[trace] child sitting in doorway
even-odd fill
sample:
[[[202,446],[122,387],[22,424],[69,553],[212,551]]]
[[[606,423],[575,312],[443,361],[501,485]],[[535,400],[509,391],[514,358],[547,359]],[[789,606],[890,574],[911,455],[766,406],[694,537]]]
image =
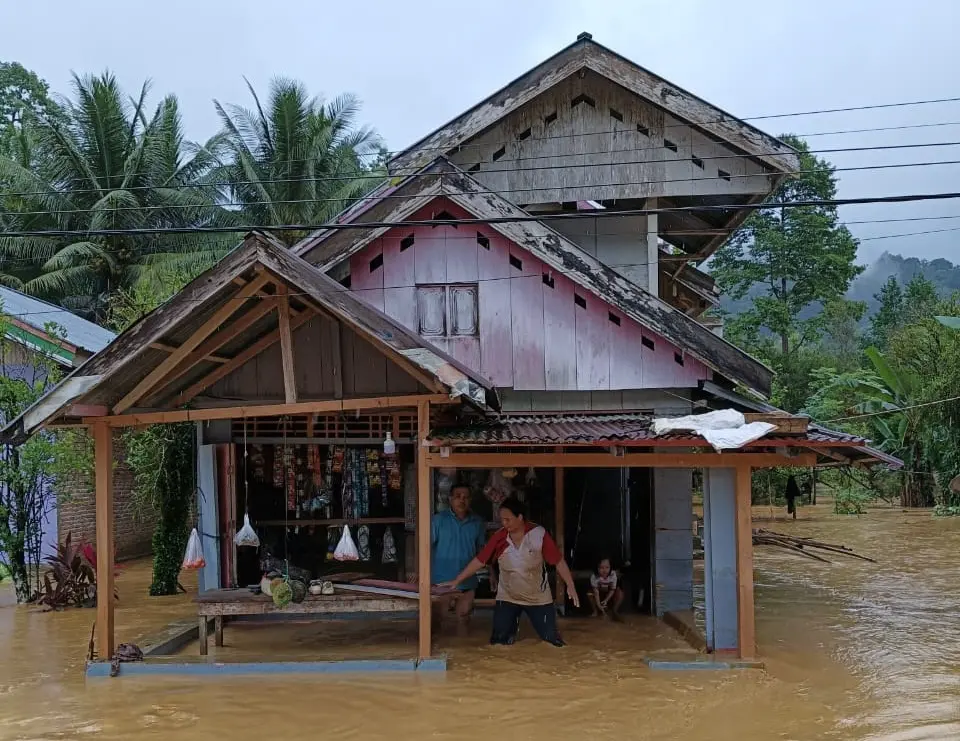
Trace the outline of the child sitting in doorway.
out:
[[[588,596],[593,610],[592,616],[597,618],[601,613],[605,616],[609,614],[615,622],[621,622],[622,618],[619,611],[625,595],[620,587],[618,573],[613,569],[610,558],[602,558],[597,565],[596,572],[590,577],[590,586],[591,590]]]

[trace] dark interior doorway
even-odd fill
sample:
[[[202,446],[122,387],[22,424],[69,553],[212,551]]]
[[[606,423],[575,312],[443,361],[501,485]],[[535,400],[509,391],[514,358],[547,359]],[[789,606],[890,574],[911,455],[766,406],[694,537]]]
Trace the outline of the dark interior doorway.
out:
[[[609,557],[622,577],[626,591],[625,609],[650,612],[652,575],[651,496],[651,479],[648,470],[570,468],[564,471],[565,505],[564,509],[566,558],[573,572],[593,572],[600,558]],[[588,588],[587,578],[577,578],[577,586],[582,596]]]

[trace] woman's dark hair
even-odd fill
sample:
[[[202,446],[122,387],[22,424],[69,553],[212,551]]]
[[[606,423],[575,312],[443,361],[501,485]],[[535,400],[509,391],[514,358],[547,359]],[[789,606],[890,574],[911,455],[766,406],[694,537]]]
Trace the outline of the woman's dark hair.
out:
[[[502,509],[506,509],[511,512],[514,516],[526,518],[526,509],[523,503],[516,496],[509,496],[500,503],[499,508]]]

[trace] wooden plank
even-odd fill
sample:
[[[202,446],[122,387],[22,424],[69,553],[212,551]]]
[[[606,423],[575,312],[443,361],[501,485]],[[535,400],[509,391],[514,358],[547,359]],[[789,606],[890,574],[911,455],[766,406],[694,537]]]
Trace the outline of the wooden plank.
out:
[[[481,374],[496,386],[513,387],[513,349],[511,319],[511,291],[509,279],[491,279],[480,282],[478,289],[480,346],[481,361],[480,370]]]
[[[287,404],[297,404],[296,372],[294,361],[294,356],[288,290],[286,286],[278,286],[278,300],[277,307],[283,375],[285,400]]]
[[[129,408],[147,393],[183,360],[191,351],[195,349],[226,320],[240,309],[244,302],[272,280],[271,276],[265,273],[260,273],[252,281],[230,298],[180,346],[155,368],[115,405],[113,410],[115,414],[119,414]]]
[[[416,452],[418,480],[417,490],[418,502],[416,524],[419,590],[419,627],[418,658],[422,660],[431,657],[432,646],[431,565],[431,506],[432,494],[431,487],[432,473],[427,463],[427,452],[422,443],[430,432],[430,402],[419,402],[418,407],[418,424],[417,433],[418,443]]]
[[[336,614],[366,612],[409,612],[411,608],[411,601],[405,598],[376,596],[357,594],[339,594],[322,596],[308,596],[302,603],[292,603],[279,609],[270,598],[260,595],[260,599],[231,601],[207,601],[197,602],[197,614],[205,620],[211,617],[222,616],[281,614]]]
[[[105,424],[97,424],[93,428],[95,468],[96,551],[97,583],[97,649],[100,660],[109,660],[113,657],[115,649],[114,620],[115,597],[114,574],[115,542],[114,523],[113,430]]]
[[[576,346],[576,324],[574,296],[574,284],[561,273],[551,269],[544,268],[544,273],[553,286],[543,284],[544,344],[545,366],[545,388],[551,391],[577,390],[577,353],[571,350]]]
[[[513,363],[513,388],[517,390],[545,390],[544,310],[543,285],[540,273],[541,262],[525,255],[522,271],[517,269],[518,274],[535,273],[521,277],[515,277],[510,280],[511,328]]]
[[[751,468],[747,465],[738,465],[736,472],[736,527],[737,561],[738,647],[739,657],[743,659],[753,659],[756,652],[754,587],[751,492],[752,486]]]
[[[610,381],[609,322],[607,304],[592,293],[578,289],[575,294],[581,300],[582,304],[575,303],[577,382],[577,389],[585,391],[610,390]]]
[[[280,340],[279,331],[275,331],[266,335],[241,352],[228,363],[223,365],[178,394],[177,398],[179,403],[185,404],[191,400],[211,385],[228,375]],[[310,311],[305,311],[291,320],[291,331],[295,330],[312,318],[317,314]]]
[[[554,470],[555,521],[554,539],[561,554],[566,558],[565,547],[565,495],[564,480],[565,469],[557,466]],[[556,604],[565,604],[564,593],[564,586],[558,581],[556,588]],[[556,455],[562,455],[562,448],[557,448]]]
[[[234,339],[277,306],[277,301],[275,297],[260,299],[257,305],[229,325],[223,330],[216,333],[205,341],[195,350],[187,355],[179,366],[166,378],[162,382],[160,389],[169,385],[186,373],[200,361],[205,360],[221,363],[230,363],[230,358],[212,355],[216,350]]]
[[[808,430],[810,417],[802,416],[796,416],[785,413],[745,413],[744,416],[747,423],[758,422],[763,422],[775,425],[775,429],[767,434],[805,434]]]
[[[680,468],[704,468],[713,467],[728,468],[740,465],[756,468],[783,467],[810,467],[815,465],[816,454],[806,453],[790,457],[769,453],[630,453],[618,457],[608,453],[569,453],[559,454],[546,450],[541,453],[453,453],[445,458],[435,453],[425,455],[429,467],[435,468],[562,467],[570,468],[585,467],[608,468],[635,467]]]
[[[176,422],[251,418],[287,415],[298,415],[371,409],[385,409],[413,407],[422,402],[450,405],[458,403],[445,394],[411,395],[335,400],[299,402],[295,404],[268,404],[138,413],[103,417],[84,418],[84,424],[102,423],[115,427],[123,427]]]
[[[178,349],[177,347],[166,343],[158,342],[154,342],[149,345],[150,349],[155,349],[170,353],[174,352]],[[208,355],[201,358],[210,362],[223,363],[229,362],[230,358],[217,355]]]
[[[202,614],[199,618],[199,622],[198,626],[199,630],[199,652],[202,657],[208,655],[208,624],[207,617]]]

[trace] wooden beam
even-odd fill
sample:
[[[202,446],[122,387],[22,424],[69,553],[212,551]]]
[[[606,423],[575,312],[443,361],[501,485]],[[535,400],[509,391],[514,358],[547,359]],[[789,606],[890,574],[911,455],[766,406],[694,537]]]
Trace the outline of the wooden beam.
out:
[[[288,290],[284,284],[278,287],[278,301],[277,305],[278,319],[278,328],[280,339],[283,377],[286,403],[293,404],[297,402],[296,380],[294,358]]]
[[[230,362],[216,369],[180,393],[177,398],[180,403],[186,404],[207,388],[228,375],[280,340],[279,330],[275,330],[260,339],[234,357]],[[308,311],[304,311],[291,321],[291,331],[294,331],[316,315]]]
[[[178,349],[176,346],[160,342],[153,342],[148,346],[152,349],[160,350],[168,353],[172,353]],[[223,356],[210,354],[212,355],[202,358],[210,362],[221,363],[229,362],[230,358]]]
[[[564,515],[565,501],[564,475],[566,470],[562,467],[555,467],[554,472],[555,520],[555,529],[554,538],[560,552],[566,559],[565,544],[565,519]],[[558,577],[556,584],[556,604],[565,605],[565,586]],[[556,453],[561,456],[564,450],[557,447]]]
[[[107,661],[111,660],[115,651],[114,618],[114,497],[113,474],[113,430],[105,424],[96,424],[93,429],[95,470],[95,502],[96,524],[95,536],[97,579],[97,647],[99,659]]]
[[[211,354],[216,350],[234,339],[277,306],[277,297],[269,297],[258,301],[258,304],[221,331],[217,332],[205,341],[195,350],[187,355],[179,366],[166,378],[162,382],[162,386],[159,386],[158,391],[176,381],[202,360],[212,361],[220,363],[229,363],[232,359]]]
[[[546,450],[542,453],[454,453],[444,458],[434,452],[425,456],[430,467],[437,468],[557,467],[621,468],[626,467],[695,468],[729,468],[743,465],[758,468],[781,467],[809,467],[815,464],[816,454],[806,453],[790,457],[769,453],[719,453],[699,452],[677,453],[627,453],[621,456],[615,456],[609,453],[564,453],[560,454]]]
[[[343,398],[343,366],[342,359],[343,355],[342,340],[342,335],[339,321],[334,320],[332,333],[330,357],[333,370],[334,398]]]
[[[102,423],[114,427],[125,427],[176,422],[252,418],[288,415],[320,414],[334,412],[415,407],[422,402],[438,404],[455,404],[459,402],[444,395],[405,395],[399,396],[299,402],[295,404],[268,404],[152,412],[134,413],[104,417],[84,418],[85,425]]]
[[[419,592],[419,629],[418,658],[422,660],[431,657],[432,644],[431,563],[431,524],[432,510],[431,471],[426,462],[427,449],[421,444],[429,433],[430,408],[429,401],[418,402],[417,450],[416,451],[418,480],[417,488],[418,504],[416,524]]]
[[[771,431],[768,435],[780,434],[803,434],[807,432],[810,420],[809,417],[791,415],[787,413],[744,413],[746,423],[759,422],[763,422],[775,425],[775,429]]]
[[[193,350],[225,321],[240,309],[245,301],[272,279],[267,273],[261,273],[243,288],[230,298],[181,345],[157,366],[113,407],[114,414],[120,414],[132,406],[147,393],[169,373]]]
[[[738,652],[741,659],[753,659],[756,651],[753,558],[752,522],[752,508],[751,495],[752,485],[751,468],[747,465],[738,465],[736,469],[736,533],[737,555]]]

